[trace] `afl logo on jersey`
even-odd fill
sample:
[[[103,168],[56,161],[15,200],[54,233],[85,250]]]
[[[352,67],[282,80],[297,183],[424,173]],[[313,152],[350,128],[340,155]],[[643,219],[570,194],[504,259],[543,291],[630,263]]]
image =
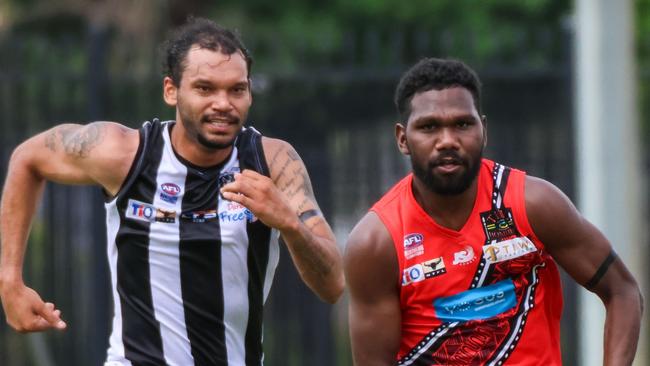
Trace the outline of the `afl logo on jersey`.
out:
[[[168,202],[174,204],[176,203],[181,192],[181,190],[179,186],[173,183],[165,183],[161,185],[161,190],[160,197],[163,201]]]
[[[417,256],[424,254],[423,238],[424,240],[423,235],[419,233],[412,233],[404,236],[403,242],[404,248],[404,252],[406,259],[410,259]]]

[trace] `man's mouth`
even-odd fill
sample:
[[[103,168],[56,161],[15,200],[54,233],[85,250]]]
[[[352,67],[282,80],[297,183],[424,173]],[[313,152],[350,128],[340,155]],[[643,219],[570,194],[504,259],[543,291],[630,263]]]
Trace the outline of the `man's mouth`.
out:
[[[203,116],[202,121],[203,125],[207,127],[207,132],[215,134],[230,134],[233,126],[238,124],[238,120],[235,116],[217,115],[213,115],[211,116]]]
[[[236,117],[228,115],[221,115],[213,116],[215,115],[211,116],[205,116],[202,118],[202,122],[211,124],[216,125],[223,125],[223,126],[231,124],[237,124],[238,120]]]
[[[463,162],[460,158],[454,157],[444,157],[435,160],[433,164],[433,169],[439,172],[444,174],[448,174],[455,173],[463,167]]]

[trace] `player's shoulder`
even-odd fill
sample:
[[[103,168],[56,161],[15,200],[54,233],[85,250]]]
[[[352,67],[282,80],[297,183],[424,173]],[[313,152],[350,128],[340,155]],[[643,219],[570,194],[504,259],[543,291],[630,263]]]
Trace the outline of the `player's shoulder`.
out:
[[[526,175],[525,180],[525,197],[527,210],[541,208],[553,204],[560,203],[564,203],[569,200],[566,195],[556,186],[552,183],[544,179],[534,176]]]
[[[387,250],[392,250],[393,246],[392,242],[392,238],[387,228],[375,212],[369,211],[355,226],[350,233],[348,239],[346,247],[346,256],[378,256],[385,255]]]
[[[261,140],[264,149],[269,151],[286,150],[291,150],[295,151],[292,145],[288,142],[284,140],[278,138],[274,138],[265,136],[262,136]]]
[[[134,129],[117,122],[107,121],[95,121],[84,126],[84,134],[89,136],[96,135],[100,143],[99,146],[103,152],[118,157],[120,154],[131,155],[137,150],[140,143],[140,133],[138,129]]]
[[[119,139],[137,139],[139,135],[139,129],[130,128],[121,123],[110,121],[98,121],[91,123],[97,125],[104,129],[106,133]]]
[[[376,213],[370,211],[361,219],[349,235],[344,254],[344,267],[348,284],[352,293],[365,293],[381,288],[393,288],[398,281],[397,274],[399,270],[398,260],[390,234]],[[382,268],[378,273],[376,268]]]
[[[291,164],[297,164],[302,167],[302,159],[294,147],[289,143],[280,139],[267,137],[263,136],[261,141],[265,158],[269,167],[270,172],[272,176],[277,172],[282,170]]]
[[[580,215],[571,200],[557,187],[547,180],[532,176],[526,176],[525,187],[525,195],[526,213],[531,226],[536,235],[545,242],[546,246],[550,244],[551,240],[544,240],[550,233],[555,232],[565,227],[567,223],[577,223]],[[558,227],[557,223],[564,223]]]

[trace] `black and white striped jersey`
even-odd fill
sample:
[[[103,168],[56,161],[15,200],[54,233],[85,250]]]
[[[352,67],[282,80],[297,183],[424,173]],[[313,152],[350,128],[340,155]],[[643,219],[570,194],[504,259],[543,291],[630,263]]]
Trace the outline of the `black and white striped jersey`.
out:
[[[242,205],[223,199],[219,193],[220,186],[232,179],[233,173],[245,169],[251,169],[268,176],[268,168],[263,153],[260,134],[252,128],[244,128],[237,139],[230,157],[222,165],[203,169],[193,165],[175,153],[171,144],[170,132],[175,122],[162,122],[144,123],[140,131],[140,145],[134,162],[122,188],[115,198],[107,204],[108,257],[111,274],[114,304],[114,314],[106,365],[180,365],[259,365],[263,364],[262,335],[263,305],[269,293],[279,255],[277,230],[267,227]]]

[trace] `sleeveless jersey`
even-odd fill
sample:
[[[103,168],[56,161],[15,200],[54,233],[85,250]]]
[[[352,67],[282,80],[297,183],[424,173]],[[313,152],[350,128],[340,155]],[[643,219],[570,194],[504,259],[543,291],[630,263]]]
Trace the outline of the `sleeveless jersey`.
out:
[[[175,153],[172,147],[170,133],[174,121],[162,122],[144,123],[140,131],[140,144],[130,171],[117,196],[106,204],[108,237],[108,255],[113,290],[114,314],[106,365],[134,365],[262,365],[262,327],[263,305],[268,295],[279,255],[278,232],[266,226],[244,207],[221,197],[219,187],[233,179],[233,173],[248,168],[268,176],[268,168],[263,154],[260,134],[252,128],[244,128],[237,138],[230,156],[220,166],[204,169],[194,166]]]
[[[414,365],[561,365],[559,327],[562,308],[562,294],[557,266],[531,228],[526,215],[524,189],[525,173],[484,159],[478,177],[478,191],[472,212],[463,227],[458,231],[446,228],[436,223],[415,200],[412,189],[412,173],[395,185],[371,210],[375,212],[391,234],[399,263],[401,318],[401,342],[397,358],[399,366]]]

